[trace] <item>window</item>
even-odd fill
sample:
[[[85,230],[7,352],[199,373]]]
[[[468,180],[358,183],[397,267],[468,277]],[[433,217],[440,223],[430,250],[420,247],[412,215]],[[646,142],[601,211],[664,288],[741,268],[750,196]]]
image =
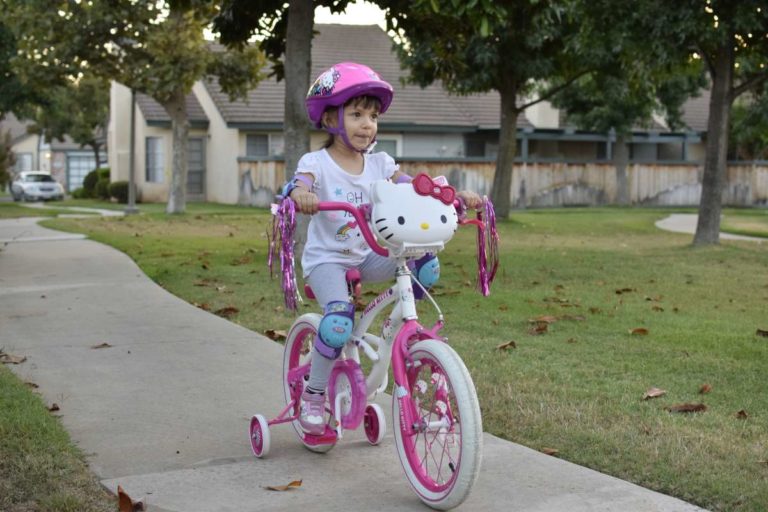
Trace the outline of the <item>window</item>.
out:
[[[266,134],[248,134],[246,137],[246,156],[255,156],[253,157],[269,156],[269,136]]]
[[[385,140],[377,139],[377,143],[373,150],[374,153],[379,152],[384,152],[393,157],[397,156],[397,140]]]
[[[163,183],[164,167],[164,160],[162,142],[162,138],[158,137],[146,137],[146,174],[145,178],[147,182]]]
[[[282,134],[246,134],[246,156],[253,157],[266,157],[284,155],[284,139]]]

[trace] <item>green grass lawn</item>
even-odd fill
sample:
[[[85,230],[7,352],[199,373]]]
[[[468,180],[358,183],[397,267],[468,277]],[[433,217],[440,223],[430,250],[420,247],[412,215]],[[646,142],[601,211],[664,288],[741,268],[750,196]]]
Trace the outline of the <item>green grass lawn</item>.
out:
[[[731,241],[715,247],[693,249],[692,236],[661,232],[652,225],[671,210],[605,209],[537,210],[513,213],[512,220],[500,223],[502,266],[490,297],[484,298],[474,291],[474,232],[462,229],[440,258],[444,268],[436,295],[448,322],[443,332],[467,363],[477,386],[486,431],[535,449],[554,448],[560,457],[715,510],[763,511],[768,498],[768,341],[756,332],[768,329],[768,244]],[[123,218],[46,220],[46,226],[87,233],[91,238],[108,243],[129,254],[148,275],[177,296],[213,312],[235,307],[231,320],[259,332],[288,328],[294,315],[284,312],[278,278],[270,279],[266,264],[268,214],[262,210],[209,206],[210,210],[169,217],[157,212]],[[679,403],[704,403],[705,412],[676,414],[665,409]],[[753,216],[761,219],[761,211],[727,210],[725,220]],[[643,395],[653,386],[667,391],[662,397],[643,401]],[[535,319],[543,317],[549,322],[545,332],[536,334]],[[424,304],[424,324],[435,317]],[[517,348],[496,348],[512,340]],[[316,310],[314,304],[305,304],[302,311]],[[699,394],[705,384],[712,390]]]
[[[105,491],[86,467],[82,453],[74,447],[58,419],[51,415],[40,398],[35,395],[7,369],[0,364],[0,510],[11,512],[108,512],[116,510],[116,500]]]

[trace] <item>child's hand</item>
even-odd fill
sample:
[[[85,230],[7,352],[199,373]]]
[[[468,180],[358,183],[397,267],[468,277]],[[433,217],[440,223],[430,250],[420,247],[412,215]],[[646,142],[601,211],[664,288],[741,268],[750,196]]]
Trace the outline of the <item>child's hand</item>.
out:
[[[467,190],[456,193],[464,202],[467,208],[475,209],[479,209],[482,205],[482,199],[477,193]]]
[[[290,198],[295,202],[298,209],[301,213],[312,215],[318,212],[318,198],[316,194],[307,190],[302,187],[297,187],[290,193]]]

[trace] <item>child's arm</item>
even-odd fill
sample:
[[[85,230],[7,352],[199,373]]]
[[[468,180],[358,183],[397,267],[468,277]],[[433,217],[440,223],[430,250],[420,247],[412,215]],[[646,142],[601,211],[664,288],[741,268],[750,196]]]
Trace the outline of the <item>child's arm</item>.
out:
[[[295,202],[299,212],[312,215],[318,212],[318,196],[310,190],[314,181],[314,177],[306,173],[297,173],[294,179],[289,183],[290,187],[287,195]]]

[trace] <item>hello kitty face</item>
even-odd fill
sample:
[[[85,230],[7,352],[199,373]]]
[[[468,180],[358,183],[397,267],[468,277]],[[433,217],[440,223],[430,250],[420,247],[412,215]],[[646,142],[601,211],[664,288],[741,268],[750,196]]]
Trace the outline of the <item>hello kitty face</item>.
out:
[[[458,217],[452,202],[447,204],[435,197],[418,194],[412,183],[397,184],[387,181],[377,181],[373,183],[371,192],[372,204],[371,225],[384,246],[397,250],[407,246],[441,246],[451,239],[458,225]]]

